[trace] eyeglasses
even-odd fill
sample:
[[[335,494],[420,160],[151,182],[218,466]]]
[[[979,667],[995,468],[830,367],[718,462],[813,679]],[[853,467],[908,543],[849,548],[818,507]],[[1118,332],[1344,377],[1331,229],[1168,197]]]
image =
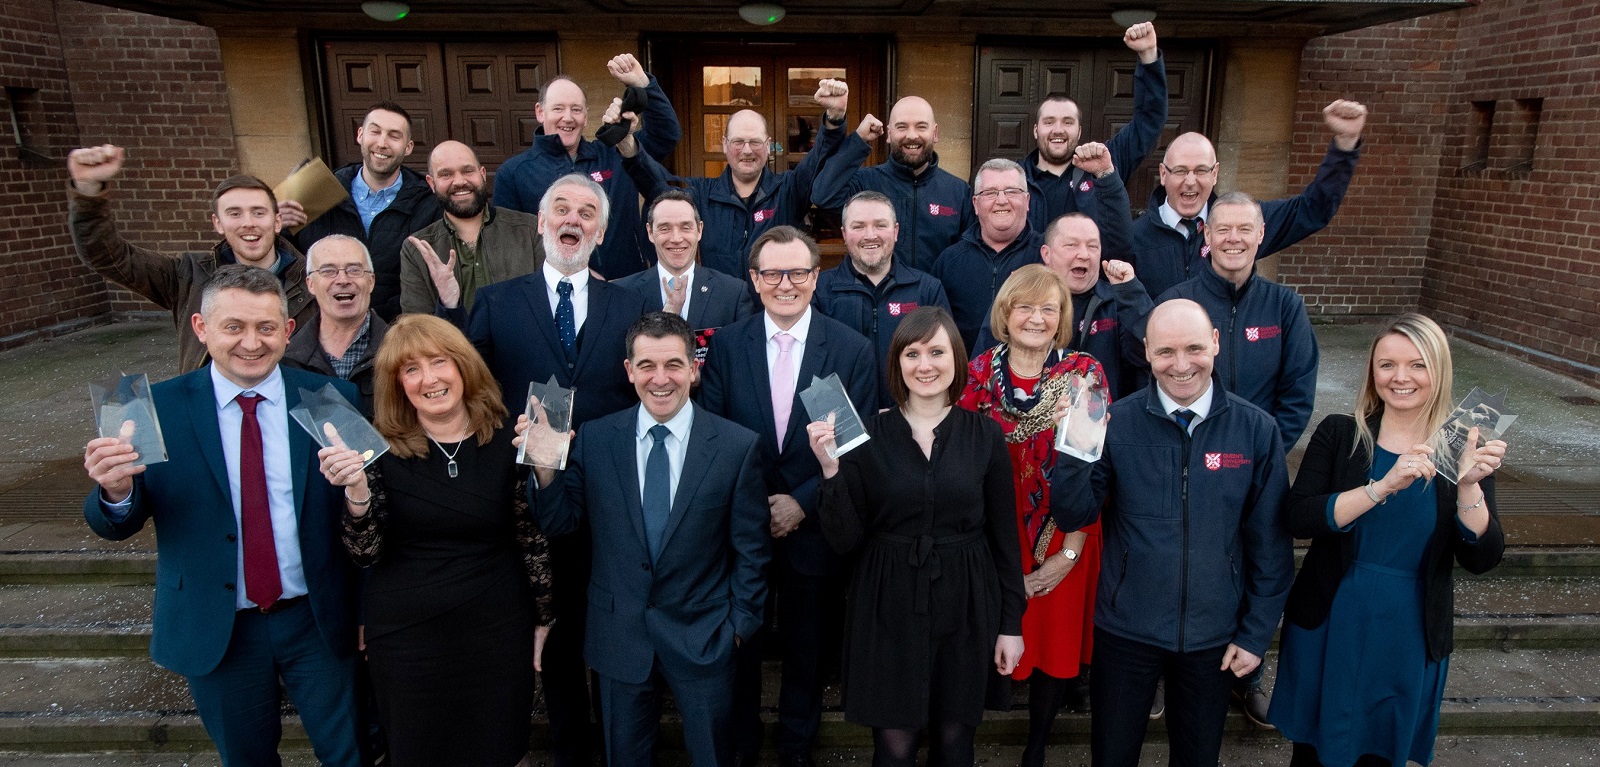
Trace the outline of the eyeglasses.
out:
[[[739,149],[753,149],[765,146],[769,143],[767,139],[727,139],[728,143],[731,147]]]
[[[1006,188],[1002,189],[986,189],[972,195],[976,198],[981,199],[987,202],[991,202],[1002,196],[1009,198],[1026,196],[1029,190],[1018,188]]]
[[[1161,163],[1161,167],[1165,169],[1169,174],[1182,178],[1192,175],[1199,177],[1209,176],[1216,170],[1216,166],[1198,166],[1192,169],[1185,167],[1174,168]]]
[[[812,277],[813,269],[791,269],[789,270],[762,270],[758,273],[764,283],[775,286],[781,284],[784,277],[788,277],[791,284],[797,286],[805,284]]]
[[[345,275],[352,279],[359,279],[373,272],[363,265],[349,265],[342,268],[334,266],[326,266],[315,269],[315,273],[326,279],[336,279],[341,272]]]

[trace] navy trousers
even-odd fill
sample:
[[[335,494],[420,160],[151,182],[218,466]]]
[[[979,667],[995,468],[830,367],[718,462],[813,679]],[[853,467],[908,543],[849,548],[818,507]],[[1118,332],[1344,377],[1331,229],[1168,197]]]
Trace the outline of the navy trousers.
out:
[[[681,715],[684,745],[693,767],[727,767],[733,762],[732,695],[734,664],[731,658],[712,675],[683,678],[672,675],[657,661],[649,678],[643,684],[630,684],[599,675],[607,767],[655,767],[654,750],[660,727],[662,690],[664,686],[672,691],[676,705]]]
[[[1174,652],[1094,628],[1094,671],[1091,675],[1091,760],[1094,767],[1137,767],[1158,679],[1165,678],[1166,720],[1170,746],[1169,765],[1176,767],[1217,767],[1230,694],[1235,677],[1220,667],[1227,645],[1184,653]]]

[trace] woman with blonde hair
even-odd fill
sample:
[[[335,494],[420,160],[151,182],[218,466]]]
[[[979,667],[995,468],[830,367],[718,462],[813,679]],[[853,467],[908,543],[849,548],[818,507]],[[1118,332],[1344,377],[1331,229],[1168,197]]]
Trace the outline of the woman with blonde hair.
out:
[[[1361,767],[1431,761],[1452,644],[1453,614],[1453,561],[1474,574],[1491,570],[1501,559],[1505,540],[1496,514],[1492,474],[1500,467],[1507,447],[1499,439],[1480,444],[1474,428],[1457,462],[1459,483],[1437,474],[1435,460],[1446,454],[1437,436],[1453,409],[1453,372],[1448,340],[1436,322],[1409,312],[1382,328],[1372,343],[1354,415],[1330,414],[1316,427],[1289,496],[1289,527],[1294,536],[1313,540],[1289,596],[1281,642],[1279,670],[1269,718],[1294,744],[1291,766]]]
[[[331,482],[345,486],[344,541],[353,560],[370,571],[365,586],[363,641],[369,660],[378,709],[394,765],[520,765],[527,757],[535,670],[551,618],[547,544],[528,511],[525,491],[527,468],[519,466],[499,388],[480,356],[456,327],[435,316],[405,315],[390,326],[375,363],[375,424],[392,448],[362,472],[362,456],[342,446],[321,450],[322,470]]]
[[[1023,618],[1024,655],[1010,678],[1029,681],[1030,733],[1022,759],[1024,767],[1042,766],[1051,726],[1070,692],[1082,688],[1092,649],[1092,616],[1100,563],[1100,522],[1076,531],[1059,530],[1050,515],[1050,477],[1055,464],[1056,402],[1069,392],[1074,376],[1104,382],[1102,366],[1090,355],[1066,350],[1073,328],[1071,294],[1061,278],[1044,265],[1034,264],[1017,269],[1003,284],[991,308],[990,329],[1000,344],[974,359],[959,406],[998,421],[1005,436],[1014,476],[1017,533],[1028,606]],[[1088,696],[1078,693],[1073,707],[1085,708]]]

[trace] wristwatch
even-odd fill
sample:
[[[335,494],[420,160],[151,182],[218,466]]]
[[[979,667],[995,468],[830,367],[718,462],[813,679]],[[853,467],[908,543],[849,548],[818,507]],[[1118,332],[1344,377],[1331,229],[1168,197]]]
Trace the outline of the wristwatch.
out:
[[[1070,562],[1075,562],[1079,556],[1079,552],[1067,548],[1063,548],[1060,553],[1064,558]]]

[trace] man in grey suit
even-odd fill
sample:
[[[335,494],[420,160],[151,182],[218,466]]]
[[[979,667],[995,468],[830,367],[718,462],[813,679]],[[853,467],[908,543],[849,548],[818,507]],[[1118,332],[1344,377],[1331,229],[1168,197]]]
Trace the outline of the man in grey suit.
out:
[[[724,766],[732,764],[731,715],[735,648],[760,627],[766,594],[765,569],[770,557],[769,517],[755,434],[688,401],[699,370],[693,359],[694,335],[687,322],[675,314],[654,311],[635,322],[628,332],[626,369],[642,403],[585,424],[574,442],[564,471],[535,467],[538,488],[533,495],[535,515],[547,534],[558,535],[575,529],[586,516],[593,531],[593,560],[584,655],[599,676],[607,763],[613,767],[649,767],[659,727],[661,688],[671,688],[682,716],[685,745],[696,767]],[[540,425],[529,425],[523,416],[518,423],[536,456],[566,438]]]
[[[705,229],[697,203],[688,192],[672,189],[657,196],[646,208],[645,215],[647,234],[657,253],[657,267],[616,280],[617,285],[644,295],[646,310],[673,312],[687,320],[691,328],[697,331],[719,328],[757,312],[754,297],[745,280],[699,265],[699,247]]]

